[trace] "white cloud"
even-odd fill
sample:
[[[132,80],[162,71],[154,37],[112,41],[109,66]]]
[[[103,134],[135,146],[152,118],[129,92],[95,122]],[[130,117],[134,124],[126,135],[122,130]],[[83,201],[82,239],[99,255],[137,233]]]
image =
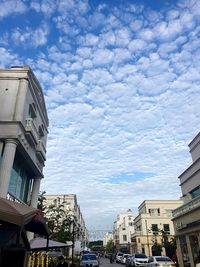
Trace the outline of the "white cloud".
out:
[[[113,62],[114,57],[114,53],[110,50],[106,49],[96,49],[98,50],[94,51],[93,56],[93,64],[96,66],[101,66],[105,64],[109,64]]]
[[[18,14],[22,14],[26,12],[27,11],[27,7],[24,3],[23,1],[19,0],[2,0],[0,3],[0,19],[4,18],[14,13]]]
[[[47,25],[43,24],[38,29],[34,30],[30,28],[27,27],[25,31],[22,31],[22,30],[18,28],[14,30],[13,31],[11,35],[12,35],[12,38],[16,45],[31,46],[36,47],[45,45],[47,42],[47,37],[49,32],[48,27]]]
[[[95,5],[88,1],[77,0],[45,1],[33,1],[26,7],[27,1],[1,1],[0,17],[8,28],[2,29],[0,55],[2,68],[11,65],[30,64],[44,89],[50,123],[45,177],[42,182],[42,188],[49,193],[76,193],[87,224],[95,217],[99,218],[95,225],[112,225],[114,219],[119,212],[132,208],[136,210],[137,206],[145,199],[157,197],[157,193],[170,181],[171,187],[158,198],[179,198],[181,194],[177,177],[191,162],[187,144],[198,132],[200,118],[198,113],[200,99],[199,88],[200,82],[199,78],[200,62],[199,34],[200,32],[198,3],[193,1],[178,1],[174,6],[164,5],[156,10],[151,6],[134,4],[129,1],[120,1],[122,5],[116,3]],[[18,10],[12,17],[15,26],[8,24],[11,14],[7,3],[19,3]],[[133,180],[126,180],[127,177],[139,173]],[[23,16],[18,20],[19,14],[23,15],[27,12],[26,21]],[[107,214],[108,223],[104,221]],[[30,18],[38,19],[34,22]]]

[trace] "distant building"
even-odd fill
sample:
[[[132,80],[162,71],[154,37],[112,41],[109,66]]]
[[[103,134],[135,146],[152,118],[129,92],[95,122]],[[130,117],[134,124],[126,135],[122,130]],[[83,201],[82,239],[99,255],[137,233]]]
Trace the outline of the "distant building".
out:
[[[134,216],[131,210],[129,210],[125,213],[117,215],[117,219],[114,223],[113,228],[113,239],[116,250],[120,250],[126,253],[130,251],[131,235],[133,232],[134,234]]]
[[[63,195],[45,195],[46,201],[46,205],[48,206],[54,202],[54,200],[58,200],[61,204],[64,203],[64,208],[66,211],[66,213],[71,214],[72,218],[71,232],[72,231],[73,231],[75,227],[77,233],[79,233],[75,235],[75,254],[79,254],[81,250],[85,248],[88,242],[88,233],[83,216],[81,212],[80,207],[77,202],[77,198],[75,194],[67,194]],[[71,254],[71,250],[69,253]]]
[[[106,232],[106,233],[103,238],[103,246],[106,246],[109,241],[112,240],[113,240],[113,233],[111,232]]]
[[[40,184],[40,182],[43,177],[43,169],[46,158],[46,145],[48,129],[48,120],[42,88],[30,67],[13,67],[10,69],[0,69],[0,164],[0,197],[7,198],[36,207],[38,199]]]
[[[177,241],[177,249],[179,262],[180,266],[196,266],[196,263],[200,263],[200,198],[200,132],[191,142],[189,145],[190,151],[192,158],[192,164],[179,176],[182,193],[182,197],[184,204],[173,212],[174,219],[173,220],[175,229],[175,233]]]
[[[158,243],[161,243],[162,234],[160,233],[163,231],[167,234],[169,238],[174,236],[174,228],[172,220],[171,222],[172,216],[172,211],[181,205],[184,202],[181,200],[144,200],[138,208],[139,214],[134,220],[135,232],[131,236],[131,253],[143,253],[148,256],[153,256],[153,248],[155,237]],[[163,250],[161,255],[165,255],[166,252]]]

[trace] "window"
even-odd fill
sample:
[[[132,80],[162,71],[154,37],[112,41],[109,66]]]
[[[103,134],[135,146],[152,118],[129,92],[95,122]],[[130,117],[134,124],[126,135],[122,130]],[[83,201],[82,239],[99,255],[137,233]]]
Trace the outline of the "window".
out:
[[[122,230],[126,230],[126,228],[122,228]]]
[[[170,209],[166,209],[165,212],[167,217],[172,217],[172,210]]]
[[[133,226],[133,223],[131,222],[129,222],[129,226]]]
[[[152,228],[151,226],[153,234],[158,234],[158,225],[156,224],[152,224]]]
[[[33,103],[29,105],[29,108],[28,117],[33,119],[36,118],[36,108],[34,103]]]
[[[200,186],[197,187],[193,190],[190,192],[191,196],[193,197],[191,198],[194,198],[200,195]]]
[[[29,200],[30,195],[29,194],[32,182],[32,181],[29,177],[27,172],[19,161],[15,159],[12,170],[10,180],[9,187],[8,191],[13,195],[20,200],[24,201],[26,204]]]
[[[123,235],[123,241],[127,241],[127,236],[125,235]]]
[[[151,216],[160,216],[160,209],[158,208],[151,208],[153,209],[149,209],[149,212]]]
[[[170,234],[170,229],[169,224],[163,224],[163,231],[168,234]]]

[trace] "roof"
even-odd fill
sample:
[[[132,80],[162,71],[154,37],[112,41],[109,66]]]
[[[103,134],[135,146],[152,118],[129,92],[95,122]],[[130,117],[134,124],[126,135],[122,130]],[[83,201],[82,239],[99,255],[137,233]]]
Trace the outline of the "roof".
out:
[[[32,250],[36,250],[45,249],[47,248],[47,239],[42,238],[38,237],[36,238],[35,238],[31,240],[30,241],[30,246]],[[48,249],[52,249],[59,248],[68,247],[72,245],[71,242],[64,243],[55,241],[53,240],[49,240],[48,243]]]
[[[13,224],[25,228],[25,230],[43,235],[47,236],[49,235],[49,231],[47,225],[46,226],[46,221],[42,214],[40,210],[36,209],[25,204],[23,204],[8,200],[0,197],[0,221],[7,223]]]

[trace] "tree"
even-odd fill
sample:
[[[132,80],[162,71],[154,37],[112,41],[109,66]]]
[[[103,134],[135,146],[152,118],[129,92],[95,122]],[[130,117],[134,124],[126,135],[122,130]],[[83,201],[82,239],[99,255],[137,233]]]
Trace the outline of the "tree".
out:
[[[40,209],[43,213],[46,209],[46,207],[45,203],[46,199],[45,196],[46,192],[45,191],[41,191],[43,192],[40,192],[38,200],[37,208]]]
[[[61,242],[65,242],[71,240],[72,240],[72,233],[71,228],[73,220],[72,216],[71,215],[70,210],[65,210],[65,201],[61,202],[60,198],[56,198],[58,199],[54,199],[53,203],[48,206],[46,210],[47,217],[49,218],[48,222],[48,226],[50,231],[50,238]]]
[[[76,227],[75,226],[75,219],[70,209],[66,210],[65,207],[66,203],[65,201],[61,201],[61,199],[59,198],[54,199],[52,204],[48,205],[46,205],[45,191],[44,191],[40,193],[38,200],[38,204],[37,206],[44,214],[48,218],[47,223],[48,227],[50,231],[50,238],[52,239],[60,242],[73,241],[76,236],[77,234],[78,236],[78,231]]]
[[[114,244],[113,240],[109,240],[106,245],[106,248],[105,249],[107,253],[113,253],[114,251]]]
[[[171,237],[169,240],[169,233],[163,230],[159,229],[156,230],[158,231],[153,232],[153,236],[152,240],[153,244],[152,249],[152,254],[155,255],[161,255],[162,249],[163,248],[165,248],[166,256],[167,256],[171,258],[176,252],[176,241],[174,237]],[[159,243],[158,244],[157,237],[160,233],[161,237],[161,242]]]

